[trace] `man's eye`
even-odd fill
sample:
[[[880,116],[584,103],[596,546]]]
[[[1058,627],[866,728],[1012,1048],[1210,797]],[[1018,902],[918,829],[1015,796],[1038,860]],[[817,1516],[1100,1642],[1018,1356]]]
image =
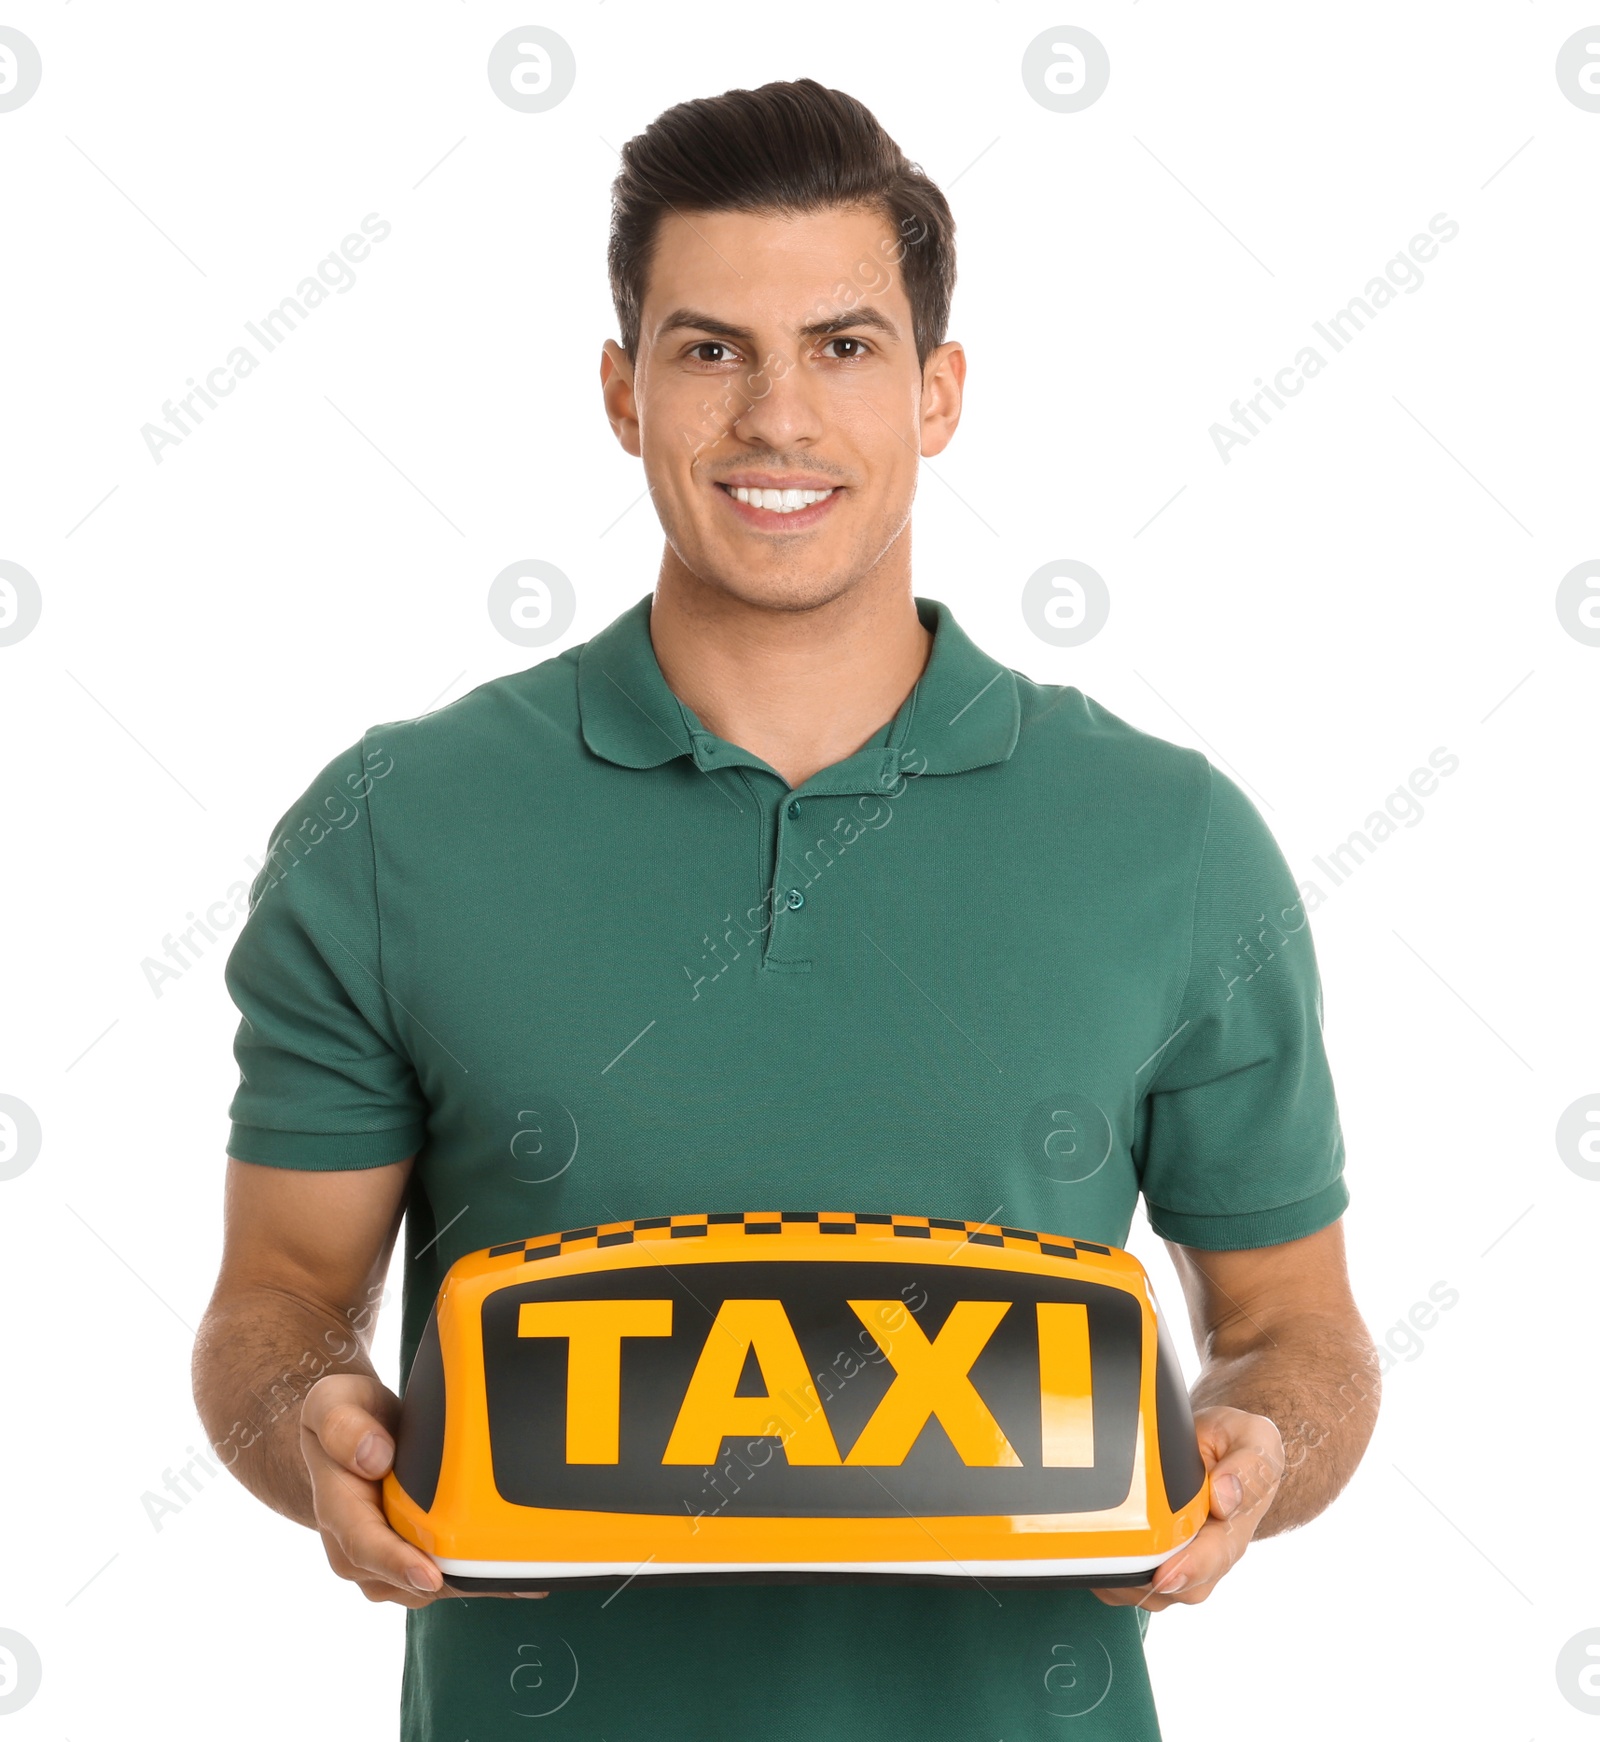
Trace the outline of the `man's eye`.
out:
[[[824,350],[829,352],[835,346],[853,347],[855,349],[836,354],[836,360],[855,360],[868,354],[869,348],[864,340],[852,337],[837,337],[826,342]]]
[[[694,360],[706,363],[718,363],[730,360],[734,354],[731,346],[721,341],[705,341],[692,346],[690,354]]]

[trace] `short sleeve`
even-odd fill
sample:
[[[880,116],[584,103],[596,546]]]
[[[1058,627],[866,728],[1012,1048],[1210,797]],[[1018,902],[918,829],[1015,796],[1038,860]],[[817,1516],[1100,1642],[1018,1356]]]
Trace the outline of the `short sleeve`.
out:
[[[385,986],[370,804],[394,762],[369,736],[330,763],[278,823],[250,891],[250,910],[226,962],[225,983],[242,1016],[233,1047],[241,1078],[230,1108],[229,1154],[243,1161],[331,1172],[392,1164],[415,1154],[425,1134],[426,1102],[396,1026]]]
[[[1323,1034],[1322,992],[1306,909],[1284,857],[1259,813],[1237,784],[1211,767],[1209,813],[1197,866],[1186,985],[1141,1105],[1135,1152],[1152,1228],[1163,1238],[1198,1249],[1229,1250],[1278,1244],[1303,1237],[1338,1219],[1349,1202],[1343,1177],[1344,1145]]]

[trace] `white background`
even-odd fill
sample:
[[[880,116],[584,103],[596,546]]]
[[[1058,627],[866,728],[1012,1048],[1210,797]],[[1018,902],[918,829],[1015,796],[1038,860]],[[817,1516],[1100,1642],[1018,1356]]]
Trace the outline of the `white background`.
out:
[[[1441,1281],[1460,1296],[1394,1365],[1372,1450],[1338,1507],[1304,1532],[1258,1546],[1208,1603],[1155,1618],[1148,1650],[1167,1735],[1571,1737],[1595,1732],[1557,1688],[1557,1652],[1600,1618],[1594,1583],[1594,1249],[1600,1186],[1562,1165],[1554,1130],[1564,1108],[1597,1090],[1594,895],[1598,649],[1565,632],[1554,603],[1560,577],[1596,555],[1600,119],[1561,94],[1555,54],[1600,6],[1551,3],[1182,7],[1169,2],[802,10],[522,4],[155,6],[33,2],[5,9],[44,57],[39,93],[0,120],[1,555],[32,573],[45,601],[38,629],[0,654],[4,842],[0,1085],[42,1120],[40,1160],[0,1186],[5,1448],[0,1454],[0,1623],[35,1643],[45,1681],[0,1742],[152,1732],[175,1738],[392,1735],[403,1619],[328,1575],[317,1543],[219,1476],[156,1530],[141,1501],[202,1440],[188,1390],[188,1349],[215,1270],[234,1014],[221,982],[226,937],[157,998],[140,964],[238,879],[310,775],[372,723],[415,715],[541,657],[500,637],[484,607],[492,576],[524,556],[559,564],[578,592],[570,643],[588,637],[652,585],[660,534],[598,404],[597,352],[613,328],[602,258],[615,147],[675,100],[807,73],[860,96],[952,198],[962,262],[953,326],[971,362],[965,424],[918,499],[916,577],[992,654],[1042,680],[1074,683],[1139,727],[1206,750],[1254,794],[1292,866],[1328,895],[1313,917],[1354,1196],[1347,1222],[1357,1296],[1380,1339]],[[374,211],[393,235],[185,441],[154,463],[139,433]],[[1460,234],[1258,437],[1222,463],[1208,432],[1443,211]],[[560,31],[578,59],[573,94],[543,115],[502,105],[484,73],[491,44],[530,21]],[[1105,630],[1081,648],[1047,647],[1021,617],[1025,578],[1061,556],[1092,564],[1113,602]],[[1081,114],[1049,112],[1021,84],[1025,45],[1062,21],[1093,31],[1111,55],[1108,91]],[[1461,759],[1424,808],[1337,888],[1314,868],[1441,745]],[[1134,1243],[1182,1323],[1167,1257],[1141,1220]],[[378,1339],[393,1378],[394,1313]]]

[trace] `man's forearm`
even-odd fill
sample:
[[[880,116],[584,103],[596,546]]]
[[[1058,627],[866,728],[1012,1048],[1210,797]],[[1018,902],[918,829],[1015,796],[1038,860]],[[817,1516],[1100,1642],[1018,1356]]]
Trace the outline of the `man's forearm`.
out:
[[[1280,1430],[1286,1467],[1276,1495],[1255,1535],[1265,1537],[1302,1525],[1320,1513],[1345,1486],[1363,1454],[1376,1421],[1381,1385],[1376,1351],[1363,1325],[1310,1314],[1274,1324],[1246,1346],[1226,1353],[1212,1352],[1191,1395],[1195,1408],[1222,1404],[1270,1418]]]
[[[252,1493],[285,1516],[308,1526],[314,1525],[309,1477],[299,1441],[300,1405],[315,1380],[333,1372],[375,1376],[366,1347],[376,1306],[341,1315],[274,1290],[260,1289],[212,1303],[201,1324],[193,1361],[195,1399],[209,1438],[221,1460]]]

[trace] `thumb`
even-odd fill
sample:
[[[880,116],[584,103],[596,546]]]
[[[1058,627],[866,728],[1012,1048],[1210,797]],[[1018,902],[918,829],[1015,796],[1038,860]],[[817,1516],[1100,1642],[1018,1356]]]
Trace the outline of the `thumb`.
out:
[[[1280,1432],[1270,1418],[1238,1409],[1216,1408],[1207,1411],[1199,1437],[1210,1481],[1210,1510],[1213,1516],[1224,1520],[1252,1507],[1265,1505],[1275,1493],[1284,1467]]]
[[[394,1443],[382,1428],[374,1425],[357,1442],[350,1460],[351,1468],[372,1479],[378,1479],[387,1473],[392,1464],[394,1453]]]
[[[1210,1511],[1216,1517],[1225,1519],[1238,1509],[1243,1497],[1243,1486],[1238,1474],[1232,1470],[1219,1468],[1212,1471],[1210,1478]]]
[[[380,1478],[392,1467],[395,1444],[387,1425],[367,1405],[380,1389],[343,1375],[321,1380],[308,1392],[302,1411],[302,1424],[316,1439],[326,1454],[351,1472],[373,1481]]]

